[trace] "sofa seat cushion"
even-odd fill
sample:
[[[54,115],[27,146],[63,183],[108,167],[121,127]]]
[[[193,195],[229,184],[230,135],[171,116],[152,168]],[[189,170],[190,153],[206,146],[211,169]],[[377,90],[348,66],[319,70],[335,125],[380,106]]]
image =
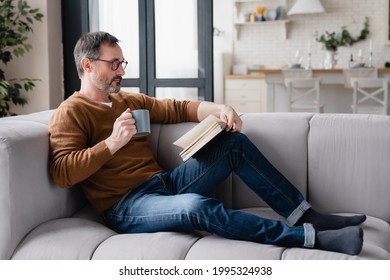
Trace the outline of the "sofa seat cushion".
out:
[[[333,260],[342,259],[370,259],[379,260],[383,259],[390,260],[390,225],[385,221],[376,217],[368,216],[366,221],[362,225],[364,233],[364,240],[362,252],[357,256],[352,256],[344,254],[313,249],[293,248],[282,248],[282,252],[281,259],[292,259],[290,260],[301,259]],[[284,220],[284,218],[275,213],[272,209],[265,207],[254,207],[241,210],[265,218],[279,220]],[[257,246],[257,244],[251,249],[243,252],[242,257],[238,252],[241,250],[232,251],[236,257],[247,259],[257,259],[256,252],[251,252]],[[199,254],[194,255],[197,249],[195,245],[188,257],[195,258],[203,258]],[[264,253],[266,259],[273,259],[273,256],[268,253]],[[336,214],[348,216],[349,215],[355,215],[355,213],[334,213]],[[264,247],[263,250],[270,250],[268,245],[260,245]],[[229,258],[228,254],[226,251],[223,258]],[[223,253],[215,258],[222,257]],[[218,251],[216,250],[210,249],[210,251]],[[201,243],[197,242],[198,247]],[[210,244],[209,248],[213,248]],[[214,254],[210,253],[210,257]],[[227,242],[231,242],[228,239]]]
[[[364,233],[364,241],[362,250],[360,254],[356,256],[352,256],[333,252],[311,249],[304,249],[290,248],[285,250],[282,259],[291,260],[338,260],[359,260],[363,259],[380,260],[390,260],[390,225],[386,222],[380,219],[374,217],[368,216],[366,221],[362,225]]]
[[[49,221],[40,225],[30,232],[21,244],[16,249],[12,259],[34,259],[57,260],[86,259],[90,259],[98,246],[105,240],[116,233],[103,225],[89,220],[78,218],[63,218]]]
[[[191,249],[186,257],[187,260],[253,260],[258,260],[262,259],[271,260],[280,260],[285,248],[272,245],[267,245],[246,241],[225,239],[214,235],[209,235],[197,241]]]
[[[246,241],[225,239],[214,235],[210,235],[203,238],[196,243],[191,249],[186,258],[187,259],[235,259],[239,260],[260,259],[277,260],[281,259],[284,249],[283,247],[262,244]],[[265,207],[254,207],[242,209],[239,210],[269,219],[283,220],[283,218],[276,213],[271,208]]]
[[[372,260],[389,260],[390,258],[389,252],[387,252],[381,248],[370,245],[365,242],[363,246],[362,252],[357,256],[353,256],[349,255],[326,251],[313,249],[309,249],[289,248],[284,251],[282,258],[284,260],[365,260],[363,259]]]
[[[164,260],[176,260],[185,259],[188,252],[201,236],[194,233],[164,232],[160,232],[156,233],[124,234],[119,234],[111,237],[106,240],[98,247],[93,256],[93,259],[98,260],[124,260],[129,259]]]
[[[333,259],[374,259],[378,260],[383,259],[390,259],[390,225],[384,220],[370,216],[368,216],[366,221],[362,225],[364,233],[364,240],[362,252],[357,256],[351,256],[344,254],[311,249],[293,248],[286,248],[281,259],[316,259],[320,260]],[[265,218],[285,220],[277,214],[271,208],[255,207],[242,210]],[[355,215],[355,213],[334,213],[336,214],[348,216],[349,215]]]

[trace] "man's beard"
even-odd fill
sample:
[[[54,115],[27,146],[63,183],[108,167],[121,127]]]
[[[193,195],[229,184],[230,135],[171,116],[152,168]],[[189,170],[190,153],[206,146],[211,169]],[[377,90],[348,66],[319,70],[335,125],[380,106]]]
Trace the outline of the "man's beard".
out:
[[[118,93],[120,90],[120,85],[122,78],[121,76],[117,76],[112,79],[108,82],[106,82],[101,75],[97,74],[97,75],[93,77],[93,79],[97,88],[102,91],[109,94],[110,93]]]

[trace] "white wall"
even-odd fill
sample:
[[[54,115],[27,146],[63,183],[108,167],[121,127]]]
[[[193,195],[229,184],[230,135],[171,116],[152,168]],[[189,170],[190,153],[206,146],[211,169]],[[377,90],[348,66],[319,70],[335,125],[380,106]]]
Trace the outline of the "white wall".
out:
[[[33,78],[40,79],[40,81],[35,82],[36,86],[33,91],[24,94],[28,101],[27,105],[23,107],[12,107],[12,111],[19,114],[30,113],[53,108],[56,108],[63,99],[62,51],[61,10],[61,0],[29,0],[28,3],[33,8],[39,8],[44,17],[41,22],[34,22],[33,28],[34,32],[29,37],[29,41],[34,48],[22,58],[15,58],[6,66],[6,78]]]
[[[234,51],[234,63],[239,64],[246,64],[249,66],[253,64],[260,64],[264,65],[268,68],[279,68],[284,66],[289,63],[289,57],[294,53],[296,49],[300,49],[306,53],[309,39],[312,43],[312,64],[313,68],[319,68],[324,59],[325,52],[321,48],[321,44],[315,41],[314,36],[315,32],[319,31],[321,35],[325,31],[341,31],[341,26],[345,26],[353,35],[357,35],[363,27],[365,17],[368,17],[370,21],[370,33],[369,38],[373,39],[373,65],[377,67],[383,67],[385,61],[390,61],[389,45],[386,45],[386,35],[388,32],[388,24],[386,24],[388,10],[386,9],[388,0],[320,0],[327,12],[325,14],[299,15],[289,16],[290,22],[287,29],[287,38],[284,38],[282,26],[278,25],[270,26],[250,26],[241,28],[240,39],[234,42],[233,53]],[[347,67],[351,52],[356,56],[360,47],[366,55],[368,51],[369,40],[357,43],[351,47],[343,47],[339,49],[339,62],[336,68],[340,68]],[[287,0],[287,11],[295,2],[295,0]]]

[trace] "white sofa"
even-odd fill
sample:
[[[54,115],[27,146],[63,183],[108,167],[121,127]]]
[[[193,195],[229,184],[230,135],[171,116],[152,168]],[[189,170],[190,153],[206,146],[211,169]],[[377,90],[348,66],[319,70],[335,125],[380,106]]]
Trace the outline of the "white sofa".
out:
[[[243,115],[243,131],[263,152],[276,167],[302,191],[310,203],[319,210],[336,213],[364,213],[369,216],[364,225],[364,245],[360,255],[354,256],[312,249],[288,248],[225,239],[202,232],[187,233],[165,232],[146,234],[118,234],[105,226],[99,217],[88,204],[79,188],[61,189],[52,182],[48,172],[49,139],[47,123],[53,111],[46,111],[32,114],[0,119],[0,221],[0,259],[268,259],[390,259],[390,117],[385,116],[296,113],[264,113]],[[233,174],[221,186],[216,196],[228,206],[264,216],[280,219],[262,200],[257,197]],[[153,125],[150,142],[157,159],[164,168],[170,168],[180,163],[179,150],[171,143],[195,124],[184,123],[173,125]]]

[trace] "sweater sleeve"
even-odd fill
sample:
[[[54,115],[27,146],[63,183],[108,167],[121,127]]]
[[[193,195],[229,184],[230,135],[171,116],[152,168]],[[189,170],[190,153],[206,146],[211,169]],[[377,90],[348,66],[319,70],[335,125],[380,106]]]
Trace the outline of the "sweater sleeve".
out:
[[[122,93],[123,98],[125,99],[128,105],[132,109],[143,108],[149,110],[151,115],[151,122],[160,123],[168,123],[191,122],[198,122],[197,110],[201,102],[199,101],[182,100],[170,99],[159,99],[153,98],[143,94],[126,94]]]
[[[91,147],[87,147],[88,139],[88,133],[86,128],[80,124],[87,122],[83,121],[83,114],[78,113],[68,106],[60,106],[53,115],[49,123],[50,143],[50,173],[54,181],[61,187],[70,187],[86,179],[100,169],[102,165],[112,158],[112,156],[104,141],[99,142]]]

